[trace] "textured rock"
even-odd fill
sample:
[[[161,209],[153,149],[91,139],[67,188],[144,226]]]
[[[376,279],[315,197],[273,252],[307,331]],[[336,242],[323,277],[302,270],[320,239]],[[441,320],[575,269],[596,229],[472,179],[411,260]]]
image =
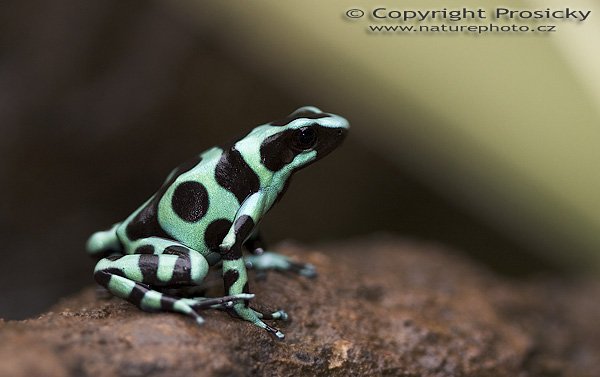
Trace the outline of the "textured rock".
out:
[[[285,308],[291,315],[291,322],[277,324],[286,334],[286,341],[278,342],[260,329],[216,311],[204,312],[206,324],[198,327],[190,319],[174,314],[148,314],[119,299],[98,299],[93,287],[65,300],[37,319],[0,323],[0,376],[188,376],[301,375],[344,376],[361,375],[420,376],[593,376],[600,367],[600,331],[596,325],[600,312],[598,282],[568,282],[547,278],[526,282],[503,279],[449,251],[435,246],[417,244],[390,238],[379,238],[309,249],[291,245],[281,246],[279,250],[292,257],[315,264],[321,274],[315,281],[271,272],[266,280],[252,281],[251,289],[258,295],[253,304],[260,309]]]

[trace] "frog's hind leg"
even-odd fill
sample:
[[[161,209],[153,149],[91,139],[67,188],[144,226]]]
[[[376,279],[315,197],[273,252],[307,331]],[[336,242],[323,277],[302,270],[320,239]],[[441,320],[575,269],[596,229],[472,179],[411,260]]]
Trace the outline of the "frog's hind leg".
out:
[[[117,223],[107,230],[95,232],[90,237],[87,242],[86,247],[87,252],[93,257],[101,258],[113,254],[123,254],[123,246],[116,233],[120,223]]]
[[[200,253],[169,240],[153,237],[148,239],[138,240],[130,245],[133,249],[145,254],[114,255],[101,259],[96,266],[94,276],[98,283],[108,289],[111,293],[128,301],[145,311],[168,311],[181,313],[193,317],[198,323],[202,323],[204,319],[196,312],[200,310],[228,308],[238,301],[251,299],[254,295],[248,294],[231,295],[217,298],[181,298],[162,293],[150,287],[164,287],[182,285],[197,285],[201,283],[208,270],[208,263]],[[157,252],[152,254],[147,252]]]
[[[307,277],[312,278],[317,276],[316,268],[311,264],[294,262],[287,257],[276,252],[266,251],[267,247],[258,228],[253,232],[244,244],[245,248],[253,254],[245,258],[246,267],[256,271],[256,278],[266,278],[266,271],[271,270],[275,270],[285,272],[292,272]]]
[[[312,264],[295,262],[283,255],[273,252],[264,252],[257,255],[252,255],[245,257],[245,263],[247,268],[256,270],[259,274],[263,274],[264,278],[264,272],[268,270],[287,271],[299,274],[306,277],[313,278],[317,276],[316,269]]]

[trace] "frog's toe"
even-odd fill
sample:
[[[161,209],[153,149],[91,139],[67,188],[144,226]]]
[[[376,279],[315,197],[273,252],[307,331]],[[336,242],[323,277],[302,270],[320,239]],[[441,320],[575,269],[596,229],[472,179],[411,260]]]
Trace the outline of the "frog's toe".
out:
[[[199,325],[203,325],[205,321],[202,316],[197,315],[195,318],[196,324]]]
[[[286,335],[279,330],[270,326],[265,324],[264,330],[265,329],[270,335],[274,336],[277,340],[284,340],[285,336]]]
[[[244,293],[239,294],[214,298],[198,297],[188,299],[184,299],[188,305],[196,310],[217,309],[224,309],[232,307],[236,302],[242,301],[249,300],[255,297],[255,294]]]
[[[253,310],[259,318],[266,320],[276,320],[287,321],[289,318],[289,316],[284,310],[280,309],[274,312],[270,313],[263,313],[254,309]]]
[[[277,330],[273,333],[272,333],[277,339],[281,341],[284,340],[285,336],[285,334],[278,330]]]
[[[280,309],[270,314],[272,318],[272,319],[277,320],[287,321],[289,319],[289,315],[284,310]]]
[[[198,325],[203,325],[205,321],[203,317],[198,314],[194,308],[186,303],[180,299],[175,303],[174,307],[175,311],[176,311],[189,316],[193,318]]]

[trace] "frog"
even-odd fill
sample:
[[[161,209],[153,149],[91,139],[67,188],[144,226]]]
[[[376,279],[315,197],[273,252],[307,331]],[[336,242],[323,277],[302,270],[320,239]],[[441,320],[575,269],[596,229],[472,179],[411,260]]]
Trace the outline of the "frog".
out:
[[[288,271],[308,278],[316,276],[316,269],[312,264],[296,262],[281,254],[269,250],[259,229],[259,222],[284,195],[294,173],[321,159],[340,146],[349,131],[349,122],[341,116],[325,112],[314,106],[302,106],[282,119],[259,125],[244,136],[225,145],[212,147],[180,165],[171,172],[157,191],[123,221],[113,224],[109,229],[96,232],[89,237],[86,246],[87,252],[98,260],[94,269],[94,280],[113,295],[129,302],[146,312],[174,312],[189,316],[199,324],[205,323],[200,313],[204,310],[213,309],[225,311],[234,317],[247,321],[265,330],[277,339],[284,339],[285,335],[278,329],[268,324],[264,320],[288,320],[288,314],[281,309],[268,313],[263,313],[250,306],[250,301],[256,297],[250,291],[248,280],[249,268],[261,273],[268,271]],[[219,297],[188,296],[177,293],[177,289],[201,286],[211,268],[220,271],[224,287],[224,295]]]

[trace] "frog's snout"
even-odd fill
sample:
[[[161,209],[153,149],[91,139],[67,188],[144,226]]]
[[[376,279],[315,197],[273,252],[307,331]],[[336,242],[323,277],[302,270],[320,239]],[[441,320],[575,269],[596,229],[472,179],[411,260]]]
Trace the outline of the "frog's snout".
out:
[[[340,117],[341,121],[339,125],[336,129],[337,130],[336,134],[337,138],[341,141],[344,140],[347,135],[349,131],[349,126],[350,128],[349,122],[345,119]]]
[[[344,137],[347,133],[350,127],[349,121],[345,118],[338,115],[334,115],[332,114],[335,120],[335,127],[337,130],[337,136]]]

